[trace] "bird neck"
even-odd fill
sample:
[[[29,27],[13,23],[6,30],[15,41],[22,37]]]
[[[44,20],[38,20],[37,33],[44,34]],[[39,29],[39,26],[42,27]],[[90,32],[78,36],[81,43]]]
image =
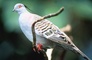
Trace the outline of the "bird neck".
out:
[[[25,9],[18,11],[18,13],[19,15],[23,13],[27,13],[29,12]]]

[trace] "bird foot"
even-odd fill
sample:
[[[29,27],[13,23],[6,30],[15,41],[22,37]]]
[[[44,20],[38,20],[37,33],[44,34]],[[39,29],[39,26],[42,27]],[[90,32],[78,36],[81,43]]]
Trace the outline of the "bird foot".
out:
[[[42,44],[38,43],[37,45],[33,47],[33,49],[35,52],[39,52],[43,50],[43,48]]]

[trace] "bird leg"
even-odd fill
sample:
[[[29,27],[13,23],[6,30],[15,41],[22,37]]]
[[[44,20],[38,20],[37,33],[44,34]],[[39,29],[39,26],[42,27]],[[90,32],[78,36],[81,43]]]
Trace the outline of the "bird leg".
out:
[[[43,48],[42,44],[38,43],[37,44],[36,46],[33,46],[33,51],[37,52],[38,53],[42,53],[44,57],[45,60],[48,60],[48,57],[45,50]]]
[[[37,44],[37,45],[33,47],[33,50],[39,52],[43,50],[43,48],[42,44],[38,43]]]
[[[38,43],[37,46],[38,51],[42,51],[43,47],[42,44]]]

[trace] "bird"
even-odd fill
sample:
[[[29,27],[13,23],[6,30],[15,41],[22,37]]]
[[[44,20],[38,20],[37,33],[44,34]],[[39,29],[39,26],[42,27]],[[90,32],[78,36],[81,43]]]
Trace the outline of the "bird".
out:
[[[72,51],[76,53],[77,54],[81,55],[84,59],[89,60],[91,60],[88,56],[83,53],[71,40],[68,36],[55,25],[53,23],[46,19],[45,19],[41,21],[36,23],[34,29],[35,29],[36,37],[36,45],[37,45],[39,50],[41,50],[41,47],[48,49],[53,48],[55,48],[55,46],[63,47],[64,49]],[[24,34],[28,39],[29,41],[33,42],[33,39],[32,28],[31,28],[33,23],[42,17],[38,15],[33,13],[29,12],[24,4],[20,3],[16,3],[18,4],[14,4],[16,5],[14,6],[13,11],[17,12],[19,16],[19,24],[21,29]]]

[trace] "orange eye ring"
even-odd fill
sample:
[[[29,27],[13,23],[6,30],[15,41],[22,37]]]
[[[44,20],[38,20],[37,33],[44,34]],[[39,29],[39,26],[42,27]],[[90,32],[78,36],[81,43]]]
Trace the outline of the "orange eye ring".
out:
[[[18,8],[21,8],[23,6],[19,5]]]

